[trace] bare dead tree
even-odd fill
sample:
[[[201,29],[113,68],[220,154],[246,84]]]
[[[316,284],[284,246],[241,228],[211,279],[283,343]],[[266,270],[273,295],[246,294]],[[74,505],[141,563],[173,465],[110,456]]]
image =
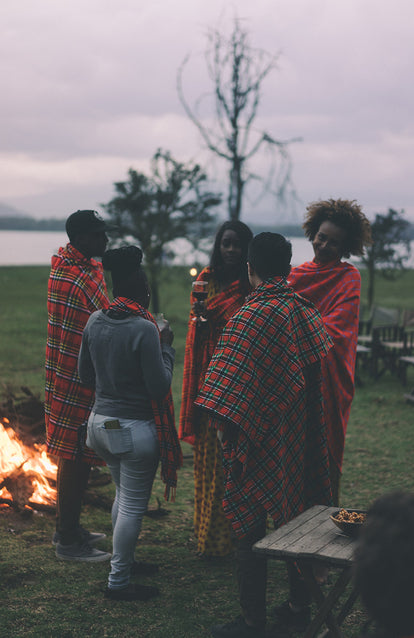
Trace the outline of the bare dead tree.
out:
[[[230,37],[216,29],[209,29],[207,36],[208,43],[205,53],[206,64],[209,78],[213,86],[212,92],[199,98],[192,108],[186,100],[183,87],[183,74],[190,57],[185,58],[177,73],[177,93],[186,113],[199,131],[208,149],[218,157],[227,162],[229,166],[228,209],[230,219],[240,219],[243,197],[247,183],[253,180],[261,180],[264,190],[273,192],[282,200],[291,181],[291,161],[287,145],[296,140],[280,141],[267,132],[258,130],[254,126],[258,111],[263,81],[276,66],[277,56],[251,46],[249,40],[249,32],[242,27],[239,19],[235,17]],[[271,157],[267,177],[256,175],[249,170],[248,162],[265,147],[270,151]],[[210,127],[199,113],[200,107],[205,98],[213,99],[214,122]]]

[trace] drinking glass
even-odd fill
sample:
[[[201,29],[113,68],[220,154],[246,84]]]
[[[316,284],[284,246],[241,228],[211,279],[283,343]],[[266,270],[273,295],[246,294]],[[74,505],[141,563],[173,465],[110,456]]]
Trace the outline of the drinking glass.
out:
[[[163,313],[158,313],[155,315],[155,319],[158,327],[160,331],[163,329],[168,322],[167,321],[165,318]]]
[[[196,300],[200,302],[204,302],[207,298],[208,294],[208,282],[199,280],[192,283],[192,293]],[[202,312],[191,320],[200,323],[207,322],[207,318],[205,318]]]

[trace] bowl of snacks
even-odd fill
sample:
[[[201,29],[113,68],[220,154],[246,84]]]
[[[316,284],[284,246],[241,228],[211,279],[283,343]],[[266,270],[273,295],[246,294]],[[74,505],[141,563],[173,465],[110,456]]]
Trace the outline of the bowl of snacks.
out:
[[[341,508],[341,509],[333,513],[330,517],[333,523],[345,534],[352,537],[356,537],[358,534],[366,516],[366,510],[347,509]]]

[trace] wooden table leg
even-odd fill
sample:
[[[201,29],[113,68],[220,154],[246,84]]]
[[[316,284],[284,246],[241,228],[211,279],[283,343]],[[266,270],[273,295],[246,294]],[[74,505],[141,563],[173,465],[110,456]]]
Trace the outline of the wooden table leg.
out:
[[[351,579],[352,573],[351,568],[346,568],[342,570],[335,584],[326,597],[320,586],[314,577],[312,563],[306,562],[298,563],[301,572],[310,589],[317,606],[317,612],[304,634],[304,638],[315,638],[324,622],[329,629],[329,635],[335,638],[341,638],[342,634],[340,629],[340,625],[352,607],[357,597],[354,591],[346,602],[337,618],[335,618],[332,612],[334,606],[344,591]]]
[[[341,625],[350,612],[359,595],[358,591],[354,587],[351,593],[341,609],[337,617],[339,624]]]

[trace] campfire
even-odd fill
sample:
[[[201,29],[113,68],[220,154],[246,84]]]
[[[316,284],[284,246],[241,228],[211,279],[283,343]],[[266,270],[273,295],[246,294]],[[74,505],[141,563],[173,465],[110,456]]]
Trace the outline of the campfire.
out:
[[[25,509],[54,508],[56,497],[56,491],[55,487],[57,466],[47,457],[44,444],[34,444],[30,446],[25,445],[11,426],[8,418],[3,416],[0,420],[0,506],[11,506],[19,510]]]
[[[27,388],[22,387],[23,394],[16,394],[12,389],[7,389],[5,400],[0,406],[0,508],[11,507],[18,511],[42,509],[51,510],[55,509],[56,493],[56,477],[57,467],[46,454],[44,415],[44,406],[42,401]]]
[[[38,510],[54,512],[56,505],[56,484],[57,466],[46,453],[45,434],[44,403],[26,387],[21,388],[22,394],[6,387],[5,399],[0,405],[0,509],[9,508],[24,513]],[[99,467],[94,467],[91,472],[87,490],[83,497],[85,503],[111,511],[112,505],[112,497],[97,492],[90,488],[106,485],[112,481],[109,472],[101,472]]]

